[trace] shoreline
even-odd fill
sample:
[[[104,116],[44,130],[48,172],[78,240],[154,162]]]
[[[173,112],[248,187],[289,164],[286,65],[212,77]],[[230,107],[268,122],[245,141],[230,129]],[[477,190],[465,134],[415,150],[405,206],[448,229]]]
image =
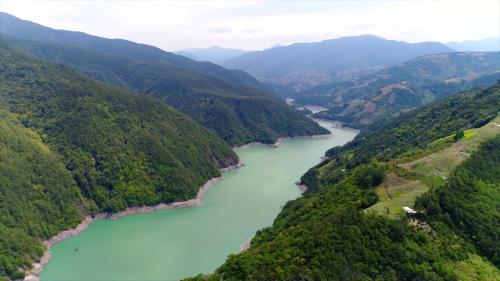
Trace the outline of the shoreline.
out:
[[[50,248],[56,244],[62,241],[80,234],[88,228],[93,221],[101,219],[109,219],[114,220],[119,218],[136,214],[140,214],[154,212],[158,210],[184,208],[198,206],[202,205],[202,199],[206,191],[207,191],[214,185],[222,180],[223,180],[223,175],[210,179],[201,186],[198,191],[196,197],[188,200],[169,203],[162,203],[151,206],[142,206],[130,207],[115,213],[108,213],[104,212],[93,215],[87,215],[76,227],[62,231],[48,239],[42,242],[46,249],[44,253],[38,262],[33,263],[31,269],[25,271],[24,281],[40,281],[39,275],[51,258]],[[245,166],[241,161],[236,164],[220,169],[221,173],[227,172]]]
[[[253,241],[254,236],[252,236],[248,238],[240,245],[239,250],[240,250],[239,253],[241,253],[249,249],[251,245],[252,239]]]
[[[354,128],[344,126],[344,123],[340,121],[330,120],[331,119],[318,118],[310,116],[309,117],[317,122],[319,121],[333,124],[332,128],[346,130],[358,133],[362,130]]]
[[[39,274],[43,271],[46,264],[50,261],[51,255],[50,248],[54,245],[64,240],[78,235],[87,229],[94,220],[103,219],[109,219],[114,220],[126,216],[137,214],[147,213],[165,209],[171,209],[192,207],[202,205],[202,198],[206,191],[223,179],[222,173],[221,176],[210,179],[201,186],[198,191],[196,197],[188,200],[169,203],[162,203],[152,206],[142,206],[130,207],[116,213],[99,213],[92,216],[88,215],[74,228],[62,231],[42,243],[46,246],[46,250],[38,262],[33,263],[31,269],[25,271],[25,277],[21,280],[30,281],[40,281]],[[333,136],[332,131],[328,134],[290,137],[279,137],[276,142],[272,144],[268,144],[259,142],[253,142],[242,145],[233,147],[234,151],[258,145],[262,145],[274,148],[278,148],[282,142],[289,140],[329,138]],[[336,121],[312,118],[313,120],[326,122],[335,124],[334,128],[350,129],[358,132],[358,130],[342,126],[342,124]],[[220,169],[221,173],[227,172],[245,166],[241,161],[236,164]],[[240,251],[244,251],[249,248],[253,237],[251,237],[240,246]],[[302,195],[307,190],[307,186],[303,185],[299,182],[296,183]]]
[[[302,197],[303,195],[309,188],[299,180],[295,184],[298,188],[300,191]]]
[[[254,142],[249,143],[239,146],[232,147],[235,152],[236,151],[250,147],[258,145],[261,145],[266,146],[272,148],[277,148],[280,146],[283,141],[291,140],[310,139],[316,139],[327,138],[332,136],[334,135],[330,132],[329,134],[316,135],[304,136],[284,137],[279,137],[275,143],[268,144],[270,143]]]

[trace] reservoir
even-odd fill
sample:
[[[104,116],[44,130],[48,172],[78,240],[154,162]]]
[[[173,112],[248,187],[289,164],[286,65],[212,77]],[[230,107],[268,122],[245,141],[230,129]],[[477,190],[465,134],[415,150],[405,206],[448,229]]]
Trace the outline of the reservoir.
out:
[[[270,225],[286,202],[300,196],[299,188],[294,184],[309,168],[320,162],[320,158],[331,147],[344,144],[354,138],[356,132],[350,129],[334,128],[334,124],[326,121],[317,121],[332,132],[331,136],[308,139],[295,139],[282,141],[278,149],[263,145],[256,145],[239,149],[237,153],[245,166],[223,173],[224,179],[209,189],[203,197],[203,205],[178,209],[167,209],[149,213],[131,215],[114,220],[101,219],[94,222],[83,233],[54,245],[51,249],[52,257],[40,276],[42,281],[69,280],[81,281],[86,280],[177,280],[199,274],[212,272],[223,263],[228,255],[239,252],[241,244],[254,235],[257,230]]]

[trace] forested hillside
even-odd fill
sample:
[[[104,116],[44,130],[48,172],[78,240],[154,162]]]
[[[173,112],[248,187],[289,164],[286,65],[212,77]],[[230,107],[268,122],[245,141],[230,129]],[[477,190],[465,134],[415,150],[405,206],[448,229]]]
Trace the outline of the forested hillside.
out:
[[[500,83],[482,92],[464,93],[433,104],[360,135],[350,145],[330,151],[328,159],[313,169],[316,173],[310,173],[307,177],[321,177],[316,182],[310,181],[315,187],[304,196],[287,204],[271,227],[258,231],[249,250],[231,257],[213,274],[205,276],[201,275],[189,280],[312,280],[498,280],[500,276],[498,268],[498,230],[494,223],[499,219],[498,200],[500,193],[500,184],[497,173],[500,163],[500,132],[497,123],[487,123],[497,116],[500,105]],[[418,200],[416,206],[418,213],[409,221],[407,216],[393,217],[365,210],[382,200],[375,191],[386,182],[392,173],[403,179],[408,178],[429,186],[432,192]],[[473,142],[484,142],[446,180],[433,174],[426,176],[406,169],[404,164],[441,150],[468,137]],[[465,130],[469,128],[489,126],[495,137],[484,140]],[[385,147],[378,141],[392,134],[398,142],[389,141]],[[464,98],[473,110],[464,112]],[[425,128],[429,133],[418,131]]]
[[[86,206],[78,188],[58,156],[48,147],[43,142],[35,131],[24,127],[17,119],[14,114],[8,112],[2,107],[0,111],[0,253],[0,280],[6,276],[17,278],[22,276],[18,269],[22,267],[30,267],[32,262],[40,258],[45,250],[38,239],[52,236],[63,230],[74,226],[80,222],[82,213],[86,211]]]
[[[215,132],[231,145],[240,145],[251,142],[274,143],[279,137],[324,134],[328,132],[280,100],[261,90],[266,87],[244,72],[228,70],[208,62],[197,62],[184,57],[163,51],[157,48],[128,41],[107,39],[76,32],[56,30],[18,19],[5,13],[0,13],[2,21],[0,32],[12,37],[34,41],[12,40],[9,41],[41,58],[51,60],[72,66],[92,78],[117,85],[139,93],[156,97],[187,114]]]
[[[329,108],[329,110],[316,114],[317,117],[336,120],[345,122],[348,126],[360,128],[372,123],[379,118],[385,118],[410,109],[420,106],[463,90],[478,86],[490,86],[500,79],[500,52],[490,53],[451,53],[423,56],[396,66],[389,67],[372,74],[359,77],[355,79],[319,86],[297,94],[294,101],[296,104],[317,105]]]
[[[214,134],[189,118],[155,99],[134,94],[90,79],[65,66],[40,60],[12,48],[5,41],[0,41],[0,162],[0,251],[0,276],[20,277],[20,269],[26,268],[44,252],[39,239],[47,238],[78,223],[82,215],[104,211],[113,212],[132,206],[148,205],[189,199],[195,197],[199,188],[209,179],[220,175],[219,169],[237,163],[237,156],[227,144]]]

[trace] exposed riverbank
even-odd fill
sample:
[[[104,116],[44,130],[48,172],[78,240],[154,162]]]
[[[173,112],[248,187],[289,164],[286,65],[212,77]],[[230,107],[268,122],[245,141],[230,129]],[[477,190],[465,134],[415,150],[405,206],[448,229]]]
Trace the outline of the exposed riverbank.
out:
[[[137,214],[152,212],[165,209],[172,209],[199,206],[202,204],[202,199],[206,191],[215,184],[223,179],[222,175],[219,177],[211,178],[200,187],[195,198],[184,201],[181,201],[169,203],[162,203],[152,206],[140,206],[125,208],[127,209],[114,213],[102,213],[86,216],[81,223],[74,228],[63,231],[43,242],[46,249],[39,262],[33,263],[32,268],[25,272],[25,281],[39,281],[39,274],[43,271],[44,267],[49,261],[51,257],[50,247],[64,240],[80,234],[87,229],[92,222],[99,219],[117,219],[121,217]],[[240,162],[237,164],[220,169],[221,173],[227,172],[245,166]]]

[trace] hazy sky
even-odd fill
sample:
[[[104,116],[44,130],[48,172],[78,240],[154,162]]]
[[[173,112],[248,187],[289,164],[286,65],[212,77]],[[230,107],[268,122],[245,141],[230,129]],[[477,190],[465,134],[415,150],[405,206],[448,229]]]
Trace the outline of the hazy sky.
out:
[[[278,44],[286,45],[295,42],[310,42],[350,35],[373,34],[387,38],[412,42],[429,41],[437,41],[444,42],[500,36],[500,0],[486,1],[476,0],[464,1],[440,0],[434,1],[255,1],[40,1],[0,0],[0,10],[54,28],[83,31],[91,34],[112,38],[122,38],[154,45],[170,51],[184,48],[218,46],[247,49],[262,49]]]

